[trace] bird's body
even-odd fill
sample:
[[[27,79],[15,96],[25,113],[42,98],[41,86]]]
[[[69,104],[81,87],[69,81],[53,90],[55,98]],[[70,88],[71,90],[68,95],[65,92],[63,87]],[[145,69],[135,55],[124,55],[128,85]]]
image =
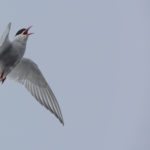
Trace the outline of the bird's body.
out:
[[[8,73],[10,73],[13,68],[19,63],[23,56],[25,51],[25,47],[22,47],[19,42],[15,41],[11,42],[13,43],[9,42],[6,48],[1,52],[0,53],[0,72],[3,72],[4,70],[4,74],[3,77],[6,77]]]
[[[19,40],[19,38],[18,37],[14,38],[15,39],[11,42],[8,37],[9,35],[11,24],[10,22],[7,27],[2,36],[1,41],[2,41],[0,45],[0,72],[4,74],[1,75],[3,75],[2,80],[3,80],[20,61],[22,58],[25,52],[26,47],[26,43],[28,38],[27,36],[24,40]]]
[[[9,41],[9,37],[8,39],[11,23],[9,23],[6,29],[1,38],[0,43],[0,79],[3,83],[7,77],[16,81],[24,85],[31,94],[44,106],[49,110],[59,119],[62,124],[64,124],[64,123],[60,108],[56,99],[56,98],[53,93],[42,74],[38,67],[32,60],[25,58],[23,58],[25,52],[27,40],[29,35],[33,33],[28,33],[28,30],[32,27],[30,27],[26,29],[22,29],[17,32],[15,37],[13,41]]]

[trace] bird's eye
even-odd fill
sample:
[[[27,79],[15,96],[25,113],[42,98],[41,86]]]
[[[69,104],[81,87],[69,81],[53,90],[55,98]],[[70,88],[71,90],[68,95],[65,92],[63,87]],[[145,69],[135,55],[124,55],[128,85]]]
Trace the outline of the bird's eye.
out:
[[[26,35],[28,32],[26,31],[22,34]]]

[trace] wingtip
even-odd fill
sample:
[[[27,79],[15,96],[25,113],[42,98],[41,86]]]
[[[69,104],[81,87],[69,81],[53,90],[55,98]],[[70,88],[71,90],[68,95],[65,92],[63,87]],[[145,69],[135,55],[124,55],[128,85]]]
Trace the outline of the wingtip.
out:
[[[8,24],[10,27],[12,23],[10,22]]]
[[[63,120],[59,120],[63,126],[64,126],[64,121]]]
[[[8,28],[11,28],[11,22],[8,23]]]

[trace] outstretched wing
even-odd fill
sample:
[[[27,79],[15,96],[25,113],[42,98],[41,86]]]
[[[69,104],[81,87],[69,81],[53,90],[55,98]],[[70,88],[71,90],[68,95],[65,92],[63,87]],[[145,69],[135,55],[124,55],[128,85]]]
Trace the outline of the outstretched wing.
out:
[[[63,125],[64,123],[63,119],[59,105],[52,91],[47,83],[38,67],[34,62],[29,59],[23,58],[21,62],[8,74],[8,78],[15,80],[24,85],[27,89],[37,100],[38,101],[54,114],[60,121]]]
[[[5,31],[4,30],[2,37],[1,35],[0,44],[0,52],[4,50],[3,49],[7,46],[8,43],[9,45],[9,34],[11,26],[11,23],[9,23],[6,28]]]

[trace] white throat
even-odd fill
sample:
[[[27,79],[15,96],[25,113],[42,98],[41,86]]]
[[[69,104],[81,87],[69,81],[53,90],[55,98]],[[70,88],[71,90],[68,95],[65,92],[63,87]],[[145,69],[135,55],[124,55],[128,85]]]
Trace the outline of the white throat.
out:
[[[14,41],[18,42],[22,45],[26,45],[26,44],[28,37],[28,36],[21,34],[22,35],[18,35],[14,37]]]

